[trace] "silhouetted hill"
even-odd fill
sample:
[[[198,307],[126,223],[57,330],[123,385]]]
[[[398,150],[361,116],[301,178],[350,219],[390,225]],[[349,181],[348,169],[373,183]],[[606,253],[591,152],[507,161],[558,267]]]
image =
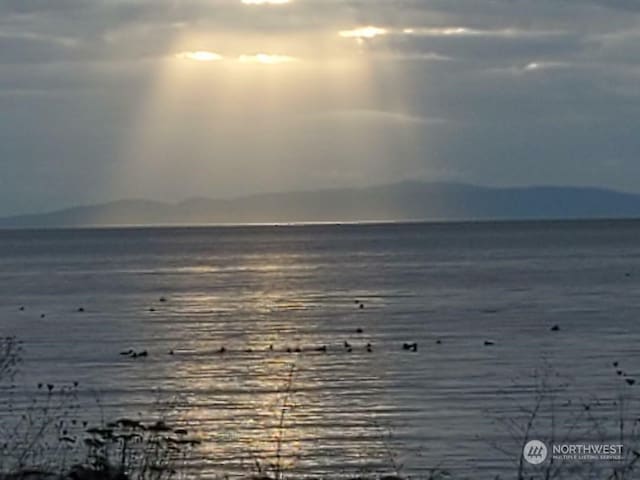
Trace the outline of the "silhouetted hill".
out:
[[[416,220],[553,219],[586,218],[640,218],[640,195],[631,194],[596,188],[552,187],[492,188],[450,183],[432,183],[404,182],[395,184],[356,189],[333,189],[314,191],[264,194],[232,199],[193,199],[175,204],[143,200],[125,200],[99,205],[78,207],[47,213],[0,218],[0,228],[127,225],[165,225],[251,223],[326,222]]]

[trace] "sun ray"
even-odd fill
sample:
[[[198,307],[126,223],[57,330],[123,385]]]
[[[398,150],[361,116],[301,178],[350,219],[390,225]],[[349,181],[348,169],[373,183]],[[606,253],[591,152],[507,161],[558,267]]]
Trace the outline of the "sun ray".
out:
[[[331,171],[344,169],[342,165],[349,163],[349,173],[342,178],[357,183],[365,181],[367,176],[386,168],[378,159],[386,148],[381,133],[385,119],[396,118],[392,115],[363,116],[359,115],[315,115],[319,112],[387,110],[406,114],[396,95],[383,92],[373,80],[379,65],[374,56],[343,39],[363,41],[391,32],[384,28],[369,26],[341,31],[333,25],[322,31],[274,33],[255,32],[244,35],[233,32],[212,32],[204,30],[182,29],[168,47],[169,54],[155,66],[154,85],[149,90],[121,156],[128,161],[119,174],[120,190],[135,189],[142,196],[154,197],[160,191],[166,200],[180,200],[180,193],[188,188],[194,196],[236,195],[224,185],[246,184],[247,193],[252,188],[290,188],[299,176],[325,178],[328,174],[323,166],[329,160]],[[417,129],[415,124],[399,128],[399,122],[390,122],[391,131],[409,132]],[[308,146],[319,142],[330,147],[323,155],[323,148],[311,151]],[[399,136],[392,144],[405,142]],[[256,185],[246,182],[248,178],[255,179]],[[377,53],[386,47],[382,44],[377,47]]]
[[[282,5],[290,3],[291,0],[241,0],[241,4],[242,3],[246,5],[255,5],[259,6],[264,5]]]
[[[298,60],[293,57],[286,55],[259,53],[257,54],[251,54],[249,55],[245,54],[238,57],[238,61],[242,63],[255,63],[267,65],[275,65],[294,62]]]

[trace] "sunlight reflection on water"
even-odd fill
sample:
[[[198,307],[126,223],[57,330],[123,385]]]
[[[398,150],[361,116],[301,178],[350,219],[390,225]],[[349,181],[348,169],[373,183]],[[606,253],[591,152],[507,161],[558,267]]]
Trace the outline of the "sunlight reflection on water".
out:
[[[308,227],[245,229],[187,229],[148,231],[0,232],[0,313],[6,334],[16,334],[26,341],[22,383],[28,389],[40,381],[79,382],[84,392],[96,392],[104,409],[116,415],[148,416],[160,398],[169,404],[168,421],[187,429],[202,440],[192,467],[205,478],[221,473],[245,474],[274,456],[277,435],[282,434],[282,462],[307,475],[344,474],[390,470],[390,450],[409,473],[420,474],[439,464],[461,476],[473,474],[485,479],[510,470],[513,460],[491,450],[491,442],[504,443],[510,440],[494,419],[513,410],[513,397],[526,404],[532,393],[531,373],[547,361],[571,384],[566,394],[577,404],[594,395],[613,396],[619,383],[610,364],[618,359],[630,373],[640,369],[634,355],[640,334],[633,324],[640,310],[638,279],[623,273],[640,271],[639,225],[622,223],[617,230],[587,223],[575,226],[503,225]],[[290,402],[282,429],[278,426],[289,369],[295,365]],[[149,357],[135,360],[118,354],[128,348],[149,350]],[[403,351],[402,343],[416,341],[418,352]],[[611,403],[603,402],[603,412],[616,413]],[[93,393],[83,393],[83,401],[91,403]],[[552,324],[561,324],[561,332],[550,332]],[[22,236],[34,236],[28,247]]]

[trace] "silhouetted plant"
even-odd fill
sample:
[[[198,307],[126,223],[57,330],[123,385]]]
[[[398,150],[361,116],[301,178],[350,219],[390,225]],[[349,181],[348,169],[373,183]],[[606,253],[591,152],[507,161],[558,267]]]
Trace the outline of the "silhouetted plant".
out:
[[[0,384],[5,384],[13,382],[17,368],[21,361],[22,343],[13,336],[10,336],[0,339]]]
[[[110,423],[105,423],[102,408],[100,426],[88,428],[88,421],[80,419],[81,410],[78,398],[78,386],[76,382],[67,386],[39,383],[33,392],[20,392],[29,399],[27,404],[14,396],[15,384],[6,380],[13,380],[20,360],[21,345],[13,336],[0,341],[0,380],[10,385],[0,385],[6,395],[4,401],[5,413],[0,424],[0,478],[19,478],[30,472],[39,472],[40,479],[53,474],[83,480],[115,480],[119,478],[135,480],[169,480],[177,474],[182,476],[187,469],[182,468],[198,440],[188,436],[187,429],[169,427],[164,420],[144,423],[135,420],[123,419]]]
[[[200,441],[196,439],[188,437],[188,430],[171,427],[162,420],[146,424],[136,420],[123,418],[100,427],[94,427],[87,430],[88,437],[83,440],[87,450],[87,464],[95,471],[110,472],[136,480],[167,480],[183,474],[187,456]]]
[[[382,459],[383,469],[378,476],[383,480],[411,480],[412,476],[405,472],[405,461],[399,452],[406,452],[406,448],[402,445],[398,445],[394,430],[390,424],[384,425],[377,421],[373,425],[380,433],[379,438],[379,442],[383,449],[382,454]],[[451,478],[450,472],[439,465],[427,469],[427,476],[423,480],[442,480]],[[404,458],[407,458],[405,453]]]
[[[61,387],[51,384],[38,384],[37,389],[33,394],[29,404],[17,410],[12,396],[7,404],[8,418],[3,421],[1,430],[0,470],[18,472],[28,468],[37,468],[60,473],[67,467],[67,461],[76,441],[79,424],[76,415],[78,411],[77,394],[77,384]]]
[[[575,400],[569,399],[560,400],[560,395],[567,393],[569,386],[554,369],[547,365],[542,369],[535,371],[530,385],[524,387],[532,390],[531,402],[524,403],[509,392],[502,392],[503,395],[509,395],[517,410],[511,415],[498,414],[495,421],[508,433],[509,441],[505,444],[493,443],[493,448],[515,463],[516,480],[586,479],[625,480],[638,476],[640,433],[640,418],[631,421],[630,409],[634,397],[632,389],[635,384],[619,369],[616,374],[617,387],[615,396],[604,399],[593,397]],[[551,445],[581,443],[586,439],[591,443],[609,444],[614,440],[624,447],[622,460],[611,464],[604,462],[565,463],[556,461],[551,450]],[[523,453],[525,445],[532,439],[543,441],[550,448],[548,460],[538,467],[530,465],[525,461]],[[611,417],[612,407],[616,407],[618,415]],[[521,392],[522,386],[517,386],[516,390]]]
[[[272,442],[273,448],[273,455],[266,458],[255,452],[250,452],[253,462],[253,468],[256,474],[256,478],[275,480],[283,480],[291,467],[287,462],[283,452],[285,441],[285,435],[287,428],[287,417],[289,413],[294,406],[293,397],[294,393],[295,364],[291,364],[284,385],[280,393],[280,397],[278,403],[278,408],[279,412]]]

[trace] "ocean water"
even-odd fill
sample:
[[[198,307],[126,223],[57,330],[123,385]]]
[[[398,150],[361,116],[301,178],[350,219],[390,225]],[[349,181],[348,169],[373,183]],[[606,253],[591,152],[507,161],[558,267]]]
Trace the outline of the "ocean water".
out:
[[[554,222],[280,226],[0,231],[0,335],[17,335],[25,344],[17,389],[28,394],[39,381],[59,385],[78,381],[79,401],[88,408],[99,400],[101,416],[148,418],[161,402],[169,423],[186,428],[201,441],[189,466],[200,477],[247,474],[257,459],[264,461],[274,454],[274,439],[281,432],[283,460],[291,473],[316,476],[391,471],[395,461],[404,475],[424,476],[435,467],[448,470],[454,478],[512,478],[522,449],[516,438],[524,410],[534,405],[542,383],[553,393],[554,403],[544,403],[531,435],[551,436],[550,407],[555,418],[554,435],[590,442],[616,434],[620,415],[632,423],[639,414],[634,402],[635,388],[625,381],[640,371],[640,221]],[[133,359],[119,354],[129,348],[150,353],[146,358]],[[280,429],[279,421],[286,390],[290,403]],[[417,342],[417,352],[402,349],[404,342]],[[616,375],[615,361],[626,376]]]

